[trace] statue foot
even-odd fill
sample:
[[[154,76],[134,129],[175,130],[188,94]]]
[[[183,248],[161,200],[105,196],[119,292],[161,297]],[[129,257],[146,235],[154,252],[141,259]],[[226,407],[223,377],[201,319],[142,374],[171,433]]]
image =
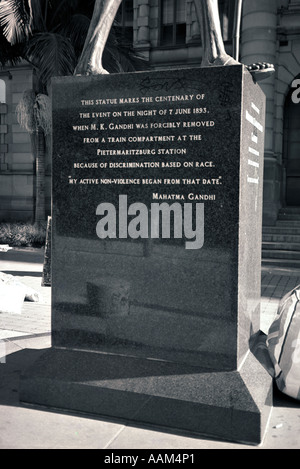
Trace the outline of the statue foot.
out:
[[[223,66],[238,65],[239,65],[239,62],[237,61],[229,55],[225,54],[226,55],[219,56],[213,60],[211,61],[208,59],[203,59],[201,65],[203,67]]]
[[[275,68],[273,64],[268,63],[264,62],[259,62],[250,65],[246,65],[248,70],[256,81],[260,81],[268,78],[275,72]]]
[[[245,66],[251,74],[255,81],[260,81],[268,78],[275,72],[275,68],[273,64],[268,63],[264,62],[258,62],[253,64]],[[201,66],[203,67],[224,66],[237,65],[241,63],[234,59],[229,55],[226,54],[218,57],[212,61],[208,59],[203,59]]]
[[[109,72],[101,66],[102,67],[93,67],[89,66],[85,67],[85,66],[78,65],[75,70],[74,73],[75,76],[81,76],[100,75],[109,74]]]

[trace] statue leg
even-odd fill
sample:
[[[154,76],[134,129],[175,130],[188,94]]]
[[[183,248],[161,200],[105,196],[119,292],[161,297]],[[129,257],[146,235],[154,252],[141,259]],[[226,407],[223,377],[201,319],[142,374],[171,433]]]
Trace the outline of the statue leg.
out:
[[[194,0],[197,15],[201,31],[203,47],[202,67],[212,66],[237,65],[239,62],[226,53],[222,36],[219,14],[218,4],[218,0]],[[246,66],[256,81],[266,79],[275,72],[274,65],[264,62],[260,62]],[[241,14],[241,7],[238,13]]]
[[[203,45],[203,53],[202,66],[211,66],[232,65],[239,63],[226,53],[222,36],[219,14],[218,4],[218,0],[194,0],[197,15],[201,30]]]
[[[102,66],[102,59],[104,48],[115,17],[122,0],[96,0],[95,2],[94,11],[84,46],[79,62],[74,73],[76,75],[94,75],[108,73]]]
[[[77,66],[74,73],[76,75],[88,75],[109,73],[102,67],[102,59],[104,48],[115,17],[122,0],[95,0],[95,3],[93,15],[83,50]],[[240,63],[226,53],[222,36],[220,22],[218,6],[218,0],[194,0],[196,10],[201,30],[203,45],[203,53],[202,66],[215,66],[234,65]],[[274,72],[274,65],[265,63],[256,63],[248,66],[248,69],[256,80],[264,79]]]
[[[76,75],[102,74],[107,72],[103,69],[102,62],[102,57],[105,45],[116,14],[120,5],[122,0],[96,0],[93,15],[81,57],[75,71]],[[202,62],[202,66],[238,64],[233,58],[226,54],[222,37],[219,17],[218,4],[218,0],[195,0],[195,5],[197,14],[201,29],[203,43],[204,55]]]

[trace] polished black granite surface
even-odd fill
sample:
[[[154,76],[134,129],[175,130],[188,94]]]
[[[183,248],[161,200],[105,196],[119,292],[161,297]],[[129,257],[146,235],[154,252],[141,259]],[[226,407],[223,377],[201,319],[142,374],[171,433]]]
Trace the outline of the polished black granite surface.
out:
[[[249,343],[259,329],[261,241],[265,97],[243,66],[233,66],[84,77],[56,78],[53,83],[53,132],[52,307],[53,348],[24,380],[24,400],[125,418],[195,431],[223,438],[259,442],[271,404],[270,379],[249,351]],[[216,422],[224,415],[224,431],[216,431]],[[247,416],[250,428],[246,431],[242,422]],[[66,393],[72,394],[72,399],[65,399]],[[83,390],[87,391],[86,403]]]

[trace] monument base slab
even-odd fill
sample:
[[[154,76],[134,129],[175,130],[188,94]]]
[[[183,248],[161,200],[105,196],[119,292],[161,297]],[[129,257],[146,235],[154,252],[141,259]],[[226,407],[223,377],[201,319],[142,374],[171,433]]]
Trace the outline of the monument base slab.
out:
[[[135,422],[163,427],[179,431],[192,432],[205,437],[260,445],[264,435],[272,405],[272,379],[250,351],[240,370],[223,372],[205,370],[197,367],[156,360],[128,357],[89,351],[51,348],[22,376],[20,398],[22,402],[27,403],[83,412]]]

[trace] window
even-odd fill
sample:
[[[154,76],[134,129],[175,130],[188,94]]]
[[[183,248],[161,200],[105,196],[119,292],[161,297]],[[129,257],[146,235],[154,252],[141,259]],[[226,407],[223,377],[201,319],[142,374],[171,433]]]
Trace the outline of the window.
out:
[[[174,45],[185,44],[186,40],[186,0],[160,0],[160,19],[161,23],[160,32],[160,45]]]
[[[186,43],[186,8],[187,0],[159,0],[160,22],[160,38],[159,43],[161,46],[168,45],[173,45],[174,46]],[[219,0],[219,9],[221,26],[224,42],[232,41],[232,37],[234,18],[235,0]],[[194,15],[197,15],[195,10],[193,7]]]
[[[116,22],[118,27],[121,28],[122,33],[131,43],[133,39],[133,0],[123,0],[116,16]]]
[[[6,103],[6,84],[4,80],[0,79],[0,103]]]
[[[234,17],[235,1],[229,0],[219,0],[219,10],[221,26],[223,37],[224,42],[227,42],[232,40],[233,31]]]

